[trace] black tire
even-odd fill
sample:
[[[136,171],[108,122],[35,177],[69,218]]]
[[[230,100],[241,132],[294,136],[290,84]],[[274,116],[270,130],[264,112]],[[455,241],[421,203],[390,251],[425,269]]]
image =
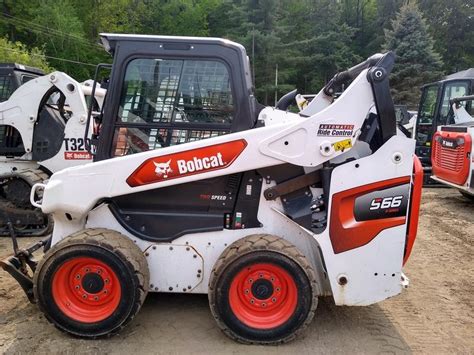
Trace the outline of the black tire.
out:
[[[11,173],[0,176],[0,189],[3,189],[2,181],[10,179],[17,179],[22,181],[30,187],[27,195],[21,194],[14,190],[14,197],[20,201],[10,201],[7,196],[6,200],[0,200],[0,204],[10,207],[14,206],[14,207],[26,212],[31,211],[39,210],[31,205],[29,201],[29,194],[32,186],[37,183],[41,183],[49,179],[50,175],[39,169],[28,169],[23,171]],[[50,235],[54,227],[54,223],[51,215],[44,215],[44,224],[41,228],[24,225],[22,226],[14,225],[15,232],[17,237],[44,236]],[[10,236],[8,228],[0,229],[0,236]],[[43,191],[39,190],[37,193],[36,199],[38,200],[42,199]]]
[[[51,323],[63,331],[81,337],[94,338],[117,333],[133,319],[141,307],[148,293],[149,272],[146,260],[140,249],[128,238],[117,232],[105,229],[88,229],[69,236],[51,248],[39,263],[34,276],[34,295],[40,309]],[[94,301],[101,302],[98,306]]]
[[[474,201],[474,195],[472,195],[462,190],[458,190],[462,196],[472,201]]]
[[[313,269],[303,254],[294,246],[286,240],[271,235],[261,234],[246,237],[230,245],[222,254],[216,263],[210,278],[209,289],[209,300],[211,311],[218,325],[227,336],[241,343],[262,344],[277,344],[291,341],[306,328],[313,318],[318,302],[316,277]],[[278,273],[283,270],[280,276],[288,281],[288,285],[296,286],[296,293],[292,301],[287,297],[282,302],[283,307],[296,299],[296,307],[288,312],[282,311],[278,303],[277,294],[280,277],[272,275],[273,269]],[[262,319],[258,310],[254,313],[257,317],[247,320],[244,312],[240,312],[240,303],[244,309],[249,296],[252,307],[251,312],[258,307],[267,307],[268,318]],[[278,311],[282,314],[281,321],[274,323],[266,320],[276,316]],[[256,272],[255,282],[250,278],[242,284],[242,275],[251,275]],[[241,291],[236,285],[240,285],[246,290]],[[268,308],[278,306],[272,310]],[[280,290],[285,290],[283,285]],[[243,295],[239,300],[238,295]],[[287,295],[292,294],[288,290]],[[256,322],[254,326],[251,322]]]

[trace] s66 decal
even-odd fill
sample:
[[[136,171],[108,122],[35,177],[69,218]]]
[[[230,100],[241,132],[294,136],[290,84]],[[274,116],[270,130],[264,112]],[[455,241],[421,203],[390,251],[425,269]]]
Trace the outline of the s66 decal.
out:
[[[407,207],[408,204],[409,184],[402,185],[372,192],[356,198],[354,206],[354,215],[356,221],[361,221],[385,218],[397,217],[406,215]]]
[[[133,187],[196,174],[222,169],[230,166],[233,162],[241,153],[247,145],[246,141],[242,139],[224,143],[171,154],[150,158],[145,161],[128,177],[127,182],[129,186]]]

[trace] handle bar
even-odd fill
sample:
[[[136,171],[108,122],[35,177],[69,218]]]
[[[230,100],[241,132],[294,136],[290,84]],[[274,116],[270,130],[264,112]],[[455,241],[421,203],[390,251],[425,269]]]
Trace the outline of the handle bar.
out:
[[[342,72],[337,73],[329,82],[323,89],[324,94],[330,96],[334,93],[335,87],[341,84],[354,79],[365,69],[369,68],[375,65],[384,55],[380,53],[377,53],[368,58],[364,61]]]

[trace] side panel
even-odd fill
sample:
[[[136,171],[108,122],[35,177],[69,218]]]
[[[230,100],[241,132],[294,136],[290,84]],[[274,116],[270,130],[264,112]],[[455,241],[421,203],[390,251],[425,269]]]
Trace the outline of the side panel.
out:
[[[317,243],[310,232],[302,228],[282,213],[283,209],[279,201],[266,201],[262,192],[260,202],[258,218],[262,223],[262,228],[234,229],[225,229],[220,231],[188,234],[178,238],[169,243],[160,243],[138,239],[119,224],[105,204],[91,211],[88,217],[86,228],[96,228],[100,227],[115,230],[129,237],[146,253],[150,270],[150,292],[174,292],[207,293],[209,280],[214,265],[223,251],[234,242],[248,235],[266,233],[282,237],[290,241],[306,256],[316,272],[320,295],[330,295],[331,292]],[[181,262],[177,273],[176,262],[165,264],[160,260],[179,257]],[[197,262],[202,262],[201,272],[196,272]],[[264,182],[263,190],[272,186]],[[188,257],[195,252],[197,257],[192,259]],[[186,250],[187,246],[191,250]]]
[[[360,205],[355,211],[355,202],[358,196],[368,195],[375,191],[381,191],[381,200],[393,201],[393,197],[404,195],[397,192],[390,196],[383,196],[384,190],[390,191],[396,185],[408,190],[413,167],[414,140],[399,136],[394,136],[373,155],[336,167],[333,171],[331,179],[331,187],[329,207],[331,213],[328,217],[329,226],[324,233],[316,236],[322,250],[334,298],[337,305],[368,305],[395,295],[401,292],[401,273],[406,240],[407,222],[407,208],[397,211],[407,201],[407,197],[402,197],[400,206],[392,208],[393,217],[382,216],[378,219],[368,219],[364,221],[357,221],[355,216],[364,215]],[[380,197],[372,197],[365,207],[369,212],[371,206],[382,205],[383,201],[374,202]],[[373,213],[367,217],[377,216],[377,212]],[[399,215],[402,210],[404,215]]]

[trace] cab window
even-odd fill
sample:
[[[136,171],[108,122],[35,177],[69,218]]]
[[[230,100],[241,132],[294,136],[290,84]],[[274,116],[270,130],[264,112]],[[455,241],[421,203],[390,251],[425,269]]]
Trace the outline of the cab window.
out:
[[[466,95],[468,90],[468,82],[452,82],[454,83],[449,83],[445,86],[443,94],[442,104],[440,109],[439,122],[438,124],[445,124],[447,120],[448,114],[450,110],[450,105],[449,100],[453,98],[461,97]],[[465,104],[465,102],[462,103]]]
[[[0,75],[0,102],[2,102],[8,100],[13,91],[13,87],[11,77],[8,75]]]
[[[121,96],[114,138],[114,155],[125,155],[212,137],[229,132],[234,115],[234,108],[229,71],[224,63],[216,60],[151,59],[147,58],[133,59],[127,66]]]
[[[434,85],[430,86],[424,88],[422,95],[422,100],[420,106],[420,114],[418,120],[420,124],[432,124],[436,108],[437,97],[438,93],[438,85]]]

